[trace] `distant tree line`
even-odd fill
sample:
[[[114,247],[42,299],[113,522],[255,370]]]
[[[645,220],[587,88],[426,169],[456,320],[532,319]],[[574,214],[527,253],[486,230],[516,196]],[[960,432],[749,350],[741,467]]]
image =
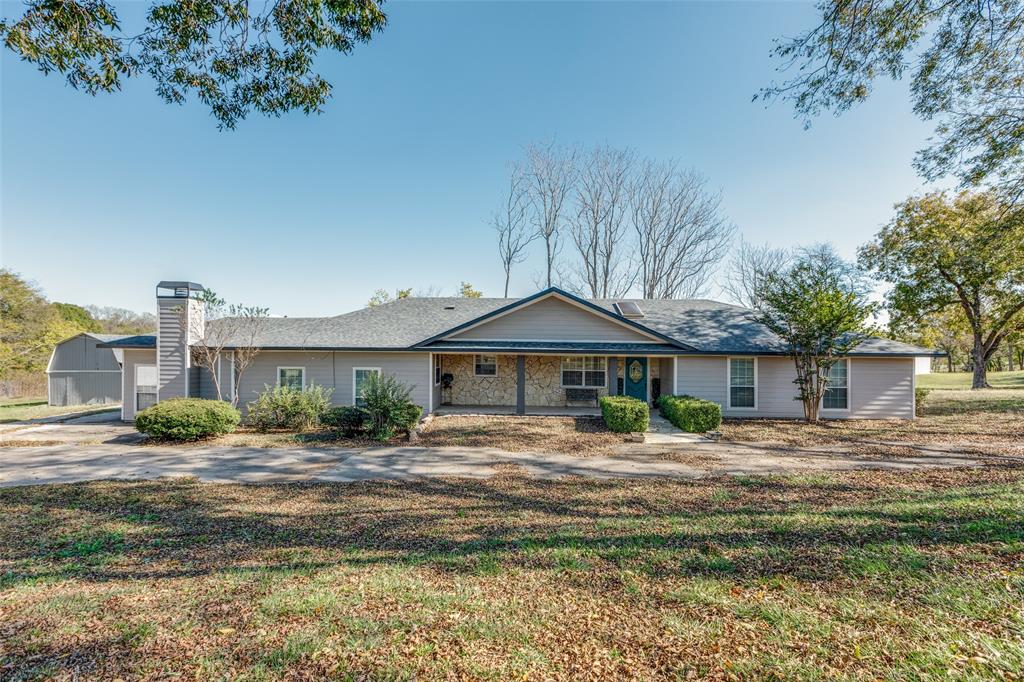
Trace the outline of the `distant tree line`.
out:
[[[46,387],[45,370],[54,346],[59,342],[83,332],[119,334],[136,334],[153,331],[156,326],[155,316],[148,313],[137,313],[119,308],[88,306],[49,302],[36,284],[7,269],[0,269],[0,396],[11,397],[45,395]]]

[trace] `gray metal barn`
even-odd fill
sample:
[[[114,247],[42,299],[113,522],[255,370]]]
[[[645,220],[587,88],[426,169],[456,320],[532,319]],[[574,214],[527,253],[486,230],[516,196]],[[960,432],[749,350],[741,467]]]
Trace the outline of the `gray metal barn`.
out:
[[[50,405],[57,406],[88,404],[115,404],[121,402],[121,362],[117,351],[107,348],[97,348],[97,344],[125,338],[121,335],[83,333],[56,344],[47,369],[48,381],[48,401]]]

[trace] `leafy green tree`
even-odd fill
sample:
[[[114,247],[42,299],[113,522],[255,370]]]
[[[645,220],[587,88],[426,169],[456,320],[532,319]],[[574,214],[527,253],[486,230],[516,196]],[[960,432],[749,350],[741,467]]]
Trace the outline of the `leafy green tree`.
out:
[[[20,373],[42,373],[45,369],[54,346],[61,341],[83,331],[81,326],[62,317],[58,308],[50,304],[36,285],[27,281],[9,269],[0,269],[0,380],[8,380]]]
[[[84,331],[93,332],[101,332],[102,328],[101,324],[91,316],[91,315],[85,308],[73,304],[56,302],[52,304],[57,310],[62,319],[78,326]]]
[[[946,354],[947,372],[954,372],[958,368],[964,366],[971,353],[972,341],[970,328],[961,308],[957,305],[951,305],[940,310],[924,315],[916,320],[897,314],[890,317],[889,327],[890,333],[894,338],[913,344],[942,351]]]
[[[221,128],[232,128],[252,111],[275,117],[294,110],[318,114],[331,94],[331,85],[315,71],[313,61],[323,48],[349,55],[357,43],[366,43],[387,24],[381,0],[270,0],[265,3],[251,3],[247,0],[156,0],[149,7],[144,28],[125,33],[111,0],[28,0],[20,17],[0,19],[0,37],[7,48],[45,73],[60,72],[71,86],[91,94],[118,91],[125,80],[144,72],[155,81],[157,94],[169,103],[182,103],[192,95],[208,106]]]
[[[797,251],[789,265],[783,269],[760,273],[754,298],[756,306],[755,319],[767,327],[784,341],[795,364],[798,399],[802,402],[806,421],[817,421],[831,368],[873,332],[866,321],[879,307],[868,299],[869,288],[856,268],[839,257],[830,245],[820,245]]]
[[[971,332],[972,388],[987,388],[987,364],[1008,334],[1024,327],[1024,258],[1020,252],[1024,241],[1024,215],[1010,208],[992,193],[962,192],[949,201],[945,193],[933,193],[898,204],[896,217],[878,233],[874,241],[860,249],[860,262],[894,287],[888,296],[888,305],[898,324],[904,317],[912,322],[956,304],[962,310]]]
[[[955,172],[966,186],[993,179],[1003,183],[1017,197],[1024,189],[1024,102],[1019,95],[1024,72],[1024,0],[998,0],[992,3],[969,0],[822,0],[818,3],[819,23],[803,33],[777,42],[774,51],[783,71],[793,76],[760,92],[761,97],[793,101],[798,115],[810,118],[824,111],[843,112],[868,98],[877,77],[897,79],[910,75],[913,107],[919,117],[937,122],[934,144],[918,153],[915,166],[928,180]]]
[[[473,288],[471,284],[467,282],[461,282],[459,289],[459,296],[466,298],[482,298],[482,292]]]

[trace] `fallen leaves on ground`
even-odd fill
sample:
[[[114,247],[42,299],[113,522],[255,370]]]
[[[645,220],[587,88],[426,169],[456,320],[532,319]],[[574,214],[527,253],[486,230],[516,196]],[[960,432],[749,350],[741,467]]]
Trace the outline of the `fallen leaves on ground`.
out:
[[[533,480],[511,465],[492,479],[273,485],[215,485],[185,479],[151,482],[103,482],[0,489],[0,679],[216,678],[295,679],[780,679],[823,677],[917,679],[933,677],[1022,679],[1024,613],[1024,469],[998,468],[721,478],[708,480]]]

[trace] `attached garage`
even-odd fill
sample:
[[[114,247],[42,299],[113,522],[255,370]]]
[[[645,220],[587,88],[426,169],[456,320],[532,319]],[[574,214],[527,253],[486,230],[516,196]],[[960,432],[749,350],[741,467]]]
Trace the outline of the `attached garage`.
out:
[[[115,404],[121,402],[121,351],[108,348],[101,348],[97,345],[125,338],[120,335],[83,333],[57,344],[53,352],[47,369],[48,381],[48,403],[53,406],[60,406],[92,404]]]

